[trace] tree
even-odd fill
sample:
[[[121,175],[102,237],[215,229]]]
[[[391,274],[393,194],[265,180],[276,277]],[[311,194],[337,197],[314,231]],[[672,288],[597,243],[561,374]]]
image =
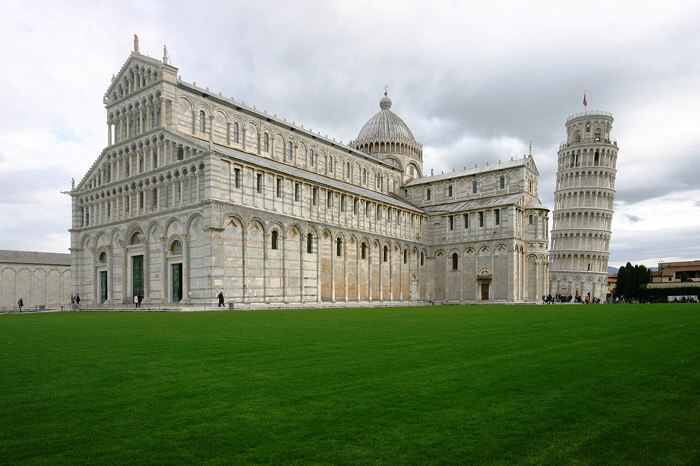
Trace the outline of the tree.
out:
[[[637,265],[633,266],[629,261],[625,266],[620,268],[618,274],[617,283],[614,294],[619,297],[623,297],[626,299],[637,299],[639,296],[639,291],[642,286],[650,282],[651,278],[651,272],[643,265]]]

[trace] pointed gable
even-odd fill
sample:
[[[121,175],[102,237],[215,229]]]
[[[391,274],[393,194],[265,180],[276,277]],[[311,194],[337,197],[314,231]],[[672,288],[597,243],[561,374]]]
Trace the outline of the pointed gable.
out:
[[[163,63],[162,61],[143,55],[137,52],[132,52],[119,71],[113,79],[104,96],[104,101],[105,105],[110,106],[134,94],[143,89],[161,81],[165,75],[166,78],[176,79],[177,72],[177,68]]]

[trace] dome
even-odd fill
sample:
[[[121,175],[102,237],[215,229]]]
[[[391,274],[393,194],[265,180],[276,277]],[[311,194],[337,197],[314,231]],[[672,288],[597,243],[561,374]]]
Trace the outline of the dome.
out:
[[[415,139],[411,131],[402,119],[390,110],[392,102],[385,92],[384,96],[380,101],[380,111],[370,118],[360,131],[354,143],[371,142],[407,142],[416,143]]]

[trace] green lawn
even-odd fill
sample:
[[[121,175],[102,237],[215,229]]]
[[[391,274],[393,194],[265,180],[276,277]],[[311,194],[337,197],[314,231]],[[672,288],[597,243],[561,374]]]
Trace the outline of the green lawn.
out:
[[[0,316],[0,463],[261,463],[653,463],[700,464],[700,304],[636,305],[478,306],[387,309],[177,313],[68,313]]]

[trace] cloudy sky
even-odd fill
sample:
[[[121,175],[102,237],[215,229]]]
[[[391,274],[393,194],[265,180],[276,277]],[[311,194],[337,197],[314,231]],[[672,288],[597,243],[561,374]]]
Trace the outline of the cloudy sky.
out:
[[[458,1],[223,1],[219,2],[139,1],[1,1],[0,11],[0,249],[66,252],[69,245],[70,197],[60,192],[70,188],[70,178],[80,179],[106,144],[107,134],[102,98],[112,75],[118,71],[133,48],[133,33],[139,34],[141,52],[160,59],[164,43],[182,78],[346,142],[353,139],[377,108],[386,83],[396,112],[424,145],[425,172],[457,169],[526,154],[530,139],[540,174],[540,199],[552,209],[558,144],[565,140],[565,118],[583,110],[582,97],[586,90],[589,110],[606,110],[614,114],[613,136],[620,146],[610,265],[618,266],[628,261],[654,266],[660,260],[700,259],[700,3],[693,1]]]

